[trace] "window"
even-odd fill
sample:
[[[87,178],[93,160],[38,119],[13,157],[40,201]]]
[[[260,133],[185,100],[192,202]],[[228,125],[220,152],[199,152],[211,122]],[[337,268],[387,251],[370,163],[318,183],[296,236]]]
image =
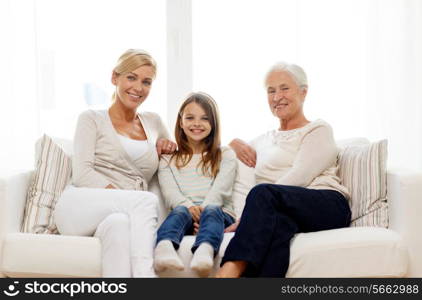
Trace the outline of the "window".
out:
[[[279,127],[278,120],[273,118],[268,107],[263,82],[266,71],[274,63],[281,60],[296,63],[304,68],[308,76],[309,88],[304,107],[305,113],[310,120],[323,119],[332,125],[336,139],[363,137],[373,140],[388,138],[389,144],[389,165],[422,169],[422,134],[422,118],[418,117],[422,111],[422,88],[420,83],[422,79],[422,6],[420,1],[338,0],[264,0],[258,1],[234,0],[228,1],[202,0],[192,2],[193,78],[193,89],[205,91],[215,98],[221,111],[223,144],[236,137],[249,140],[266,131]]]
[[[298,63],[308,73],[309,87],[304,113],[312,120],[321,118],[333,125],[336,140],[361,136],[373,140],[385,138],[389,139],[389,165],[422,169],[422,117],[422,84],[422,1],[338,0],[124,0],[117,1],[85,0],[1,0],[0,5],[0,33],[4,42],[0,50],[2,96],[0,100],[4,108],[0,112],[0,139],[6,141],[0,153],[1,167],[26,168],[32,165],[34,142],[42,133],[72,139],[78,115],[82,110],[108,108],[114,87],[110,82],[111,72],[119,55],[129,48],[141,48],[150,52],[158,62],[158,72],[151,94],[141,109],[159,112],[171,133],[180,103],[190,91],[204,91],[214,97],[219,105],[222,123],[222,143],[226,144],[235,137],[247,140],[278,126],[278,120],[273,118],[268,107],[263,82],[266,71],[273,63],[282,60]]]
[[[301,65],[307,73],[310,87],[305,106],[306,115],[311,119],[322,118],[337,124],[337,134],[341,137],[349,137],[358,133],[364,135],[362,122],[355,122],[361,118],[361,114],[345,116],[339,113],[342,109],[360,108],[366,99],[361,90],[366,91],[366,73],[361,69],[365,67],[367,39],[365,28],[368,19],[361,1],[307,1],[285,0],[248,1],[234,0],[224,2],[224,6],[216,5],[213,0],[193,1],[193,29],[194,89],[207,91],[215,97],[220,106],[223,123],[223,137],[226,142],[235,137],[248,139],[278,126],[278,120],[273,118],[268,107],[264,83],[264,78],[268,68],[278,61],[292,62]],[[360,88],[350,89],[351,82]],[[352,128],[348,125],[352,122],[357,124]]]
[[[143,109],[160,112],[165,120],[166,100],[166,23],[165,0],[154,1],[144,0],[125,0],[113,1],[91,0],[87,1],[81,0],[64,1],[48,0],[38,0],[36,4],[36,27],[40,88],[39,92],[40,102],[40,131],[55,136],[72,138],[78,115],[85,109],[104,109],[109,107],[114,87],[111,83],[111,73],[118,58],[124,51],[130,48],[140,48],[150,52],[157,61],[158,66],[157,77],[148,99],[143,105]]]

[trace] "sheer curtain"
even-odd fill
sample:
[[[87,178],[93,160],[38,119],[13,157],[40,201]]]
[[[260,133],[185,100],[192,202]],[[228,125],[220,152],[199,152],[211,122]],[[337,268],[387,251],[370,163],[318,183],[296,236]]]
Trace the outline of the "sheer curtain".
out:
[[[72,139],[78,115],[86,109],[103,109],[109,106],[114,88],[111,83],[111,71],[119,56],[128,48],[141,48],[151,53],[158,62],[157,77],[149,97],[141,109],[159,112],[166,119],[166,1],[132,0],[106,1],[98,0],[1,0],[0,5],[0,14],[2,45],[0,51],[2,96],[1,101],[2,106],[0,122],[0,130],[2,145],[0,154],[2,170],[28,168],[33,164],[34,143],[43,134]]]
[[[158,63],[157,79],[149,97],[141,109],[165,112],[165,89],[166,71],[165,60],[166,56],[165,17],[165,0],[151,2],[147,0],[124,0],[118,1],[86,0],[59,1],[55,0],[37,0],[36,7],[37,49],[39,54],[41,89],[40,106],[41,112],[40,121],[41,131],[56,136],[72,138],[77,118],[80,112],[88,108],[105,108],[109,107],[114,87],[111,83],[111,72],[119,56],[126,50],[130,48],[139,48],[144,49],[151,53]]]
[[[39,116],[37,95],[38,91],[37,77],[36,42],[34,28],[35,17],[34,12],[35,5],[33,0],[21,1],[5,0],[0,2],[0,35],[2,39],[2,45],[0,49],[0,84],[1,92],[0,103],[1,107],[0,112],[0,174],[16,169],[22,168],[32,164],[33,158],[34,141],[39,133]]]
[[[310,119],[323,118],[332,125],[337,139],[361,136],[374,140],[385,138],[389,139],[389,167],[422,168],[422,0],[295,0],[229,1],[203,0],[193,2],[193,67],[194,89],[206,91],[216,98],[221,110],[223,126],[223,139],[226,143],[235,137],[249,139],[277,125],[267,106],[263,78],[268,67],[278,61],[283,60],[297,63],[303,66],[308,75],[310,87],[305,106],[305,112]]]
[[[278,60],[294,61],[304,67],[308,74],[310,87],[305,106],[307,116],[311,119],[323,118],[332,125],[337,139],[363,136],[373,140],[385,138],[389,139],[389,167],[422,168],[422,0],[162,0],[158,1],[140,0],[111,1],[2,0],[0,4],[0,35],[2,39],[0,50],[0,86],[2,91],[0,117],[0,170],[26,168],[33,163],[34,142],[43,133],[64,137],[72,137],[77,115],[84,109],[107,107],[112,90],[109,77],[117,56],[128,48],[144,48],[153,54],[159,63],[158,76],[149,99],[143,108],[159,112],[172,128],[180,95],[189,90],[202,90],[214,96],[220,107],[223,126],[223,142],[227,143],[234,137],[249,139],[278,125],[267,108],[263,77],[268,67]]]

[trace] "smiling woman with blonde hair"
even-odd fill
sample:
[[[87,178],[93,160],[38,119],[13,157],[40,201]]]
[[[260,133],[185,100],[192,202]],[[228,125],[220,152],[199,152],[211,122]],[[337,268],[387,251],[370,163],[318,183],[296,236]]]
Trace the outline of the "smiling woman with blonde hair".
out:
[[[59,232],[66,235],[98,236],[102,241],[102,276],[107,277],[155,277],[152,252],[154,246],[157,223],[158,198],[147,190],[149,182],[157,170],[161,153],[172,153],[177,145],[169,140],[169,135],[158,114],[150,112],[138,113],[137,109],[148,97],[156,72],[156,64],[153,58],[143,50],[129,49],[121,56],[112,72],[111,80],[115,90],[110,108],[106,110],[89,110],[82,113],[79,118],[74,138],[74,154],[72,158],[72,184],[63,193],[55,209],[55,218]]]
[[[284,277],[289,265],[290,241],[296,233],[331,229],[349,226],[351,214],[347,201],[349,194],[336,175],[338,150],[334,141],[331,126],[322,120],[309,121],[304,114],[303,107],[308,90],[307,77],[302,68],[294,64],[278,63],[271,68],[267,74],[265,80],[269,108],[274,116],[279,119],[280,127],[261,135],[248,144],[238,139],[233,140],[230,144],[239,159],[245,164],[255,169],[256,186],[249,192],[240,221],[227,228],[225,232],[236,231],[225,252],[217,277],[238,277],[242,276],[259,277]]]

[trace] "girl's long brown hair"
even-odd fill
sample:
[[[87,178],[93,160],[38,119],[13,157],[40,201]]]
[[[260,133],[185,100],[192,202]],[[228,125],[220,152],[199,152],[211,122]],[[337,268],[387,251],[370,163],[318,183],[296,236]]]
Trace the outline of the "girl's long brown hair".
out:
[[[173,155],[171,159],[175,159],[175,166],[179,169],[187,165],[193,157],[193,151],[189,145],[188,140],[181,126],[181,122],[184,110],[187,105],[194,102],[201,106],[204,110],[211,126],[211,132],[204,140],[204,149],[202,153],[202,159],[200,163],[203,174],[204,174],[214,177],[218,174],[222,155],[220,147],[221,142],[220,131],[220,124],[218,108],[214,99],[206,93],[199,92],[197,93],[193,93],[188,96],[181,106],[177,118],[175,129],[175,138],[178,145],[178,150]]]

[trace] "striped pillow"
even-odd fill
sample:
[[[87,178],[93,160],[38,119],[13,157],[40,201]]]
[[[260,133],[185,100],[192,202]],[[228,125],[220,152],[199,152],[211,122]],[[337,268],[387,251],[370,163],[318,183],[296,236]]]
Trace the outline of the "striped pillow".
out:
[[[22,232],[35,233],[45,233],[54,234],[58,233],[53,217],[53,213],[57,200],[70,180],[71,174],[71,158],[57,145],[53,141],[49,136],[45,135],[41,139],[40,143],[41,147],[38,156],[36,169],[33,176],[28,190],[24,216],[22,227]]]
[[[351,196],[350,205],[352,213],[352,221],[351,226],[365,226],[388,227],[388,208],[387,197],[386,174],[387,148],[387,140],[382,140],[366,145],[355,145],[345,146],[340,153],[339,160],[339,176],[342,180],[342,184],[348,188]]]

